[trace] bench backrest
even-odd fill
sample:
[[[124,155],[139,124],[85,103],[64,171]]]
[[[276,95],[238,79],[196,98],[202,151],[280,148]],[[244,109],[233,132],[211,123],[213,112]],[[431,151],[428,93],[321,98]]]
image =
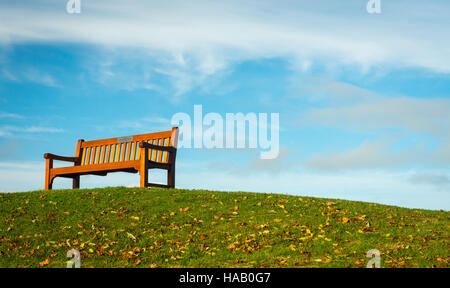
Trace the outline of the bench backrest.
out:
[[[81,140],[78,142],[77,157],[81,157],[81,161],[80,165],[92,165],[112,163],[140,160],[140,154],[139,143],[143,141],[155,145],[177,147],[178,135],[178,128],[174,127],[171,131],[167,131],[114,138],[86,141]],[[168,163],[168,153],[151,149],[149,151],[149,160],[161,163]]]

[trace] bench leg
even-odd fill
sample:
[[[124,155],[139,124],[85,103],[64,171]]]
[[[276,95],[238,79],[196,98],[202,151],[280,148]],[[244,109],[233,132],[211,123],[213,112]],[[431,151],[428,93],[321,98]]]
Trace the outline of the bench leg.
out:
[[[143,188],[147,187],[148,185],[148,169],[144,168],[145,169],[141,169],[139,173],[140,173],[140,187]]]
[[[175,188],[175,166],[173,166],[168,170],[167,177],[167,182],[169,187],[171,188]]]
[[[51,190],[52,188],[52,186],[53,178],[51,178],[50,171],[53,167],[53,159],[46,159],[45,177],[45,185],[44,189],[47,190]]]
[[[52,185],[53,179],[49,180],[51,179],[47,180],[47,177],[46,179],[45,186],[45,190],[52,190]]]
[[[139,148],[141,149],[140,156],[140,167],[139,171],[140,175],[140,187],[143,188],[148,187],[148,167],[149,169],[148,162],[148,149],[144,148]]]
[[[79,189],[80,187],[80,176],[78,175],[76,176],[74,176],[73,181],[73,189]]]

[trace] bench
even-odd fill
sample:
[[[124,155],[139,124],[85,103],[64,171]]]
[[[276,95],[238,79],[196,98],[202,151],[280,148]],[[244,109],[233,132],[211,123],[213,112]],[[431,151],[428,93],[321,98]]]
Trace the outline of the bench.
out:
[[[61,177],[73,179],[73,189],[78,189],[80,186],[80,175],[94,175],[105,176],[111,172],[124,172],[135,173],[139,172],[140,176],[140,187],[154,187],[175,188],[175,163],[179,129],[176,126],[169,131],[98,140],[88,141],[78,140],[75,157],[68,157],[60,156],[49,153],[43,154],[46,160],[45,177],[45,190],[51,190],[53,181],[57,177]],[[148,170],[154,168],[167,170],[167,185],[151,183],[148,183]],[[67,167],[53,168],[53,164],[54,160],[69,162],[75,163],[73,166]]]

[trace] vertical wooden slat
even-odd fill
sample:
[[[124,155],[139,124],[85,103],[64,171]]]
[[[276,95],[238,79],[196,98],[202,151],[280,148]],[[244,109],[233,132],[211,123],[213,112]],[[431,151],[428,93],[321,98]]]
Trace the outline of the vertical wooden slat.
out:
[[[137,155],[136,160],[140,160],[140,156],[141,148],[140,150],[138,146],[137,151]]]
[[[91,164],[98,164],[100,151],[101,146],[97,146],[96,148],[95,146],[95,152],[96,150],[95,154],[94,163]]]
[[[104,145],[103,148],[102,152],[101,163],[104,164],[106,160],[105,161],[106,157],[106,156],[108,145]]]
[[[107,152],[105,160],[105,163],[110,163],[111,147],[113,145],[106,145]]]
[[[166,163],[168,162],[168,154],[170,154],[166,151],[167,152],[164,152],[163,162]],[[165,145],[166,147],[169,146],[170,142],[170,138],[166,138],[165,141],[164,147]]]
[[[82,145],[84,141],[83,139],[79,139],[77,145],[75,156],[75,157],[79,159],[78,161],[74,163],[76,165],[74,166],[83,165],[81,164],[82,162],[83,154],[84,148],[83,150]]]
[[[112,147],[111,158],[110,163],[114,163],[115,162],[115,158],[116,148],[117,144],[113,144]]]
[[[126,161],[133,160],[131,157],[131,153],[133,144],[133,142],[128,142],[128,146],[127,153]]]
[[[120,144],[116,144],[117,146],[116,153],[115,162],[119,162],[120,160],[120,154],[122,150],[122,144],[118,145]]]
[[[127,149],[128,142],[123,143],[121,144],[122,148],[122,151],[121,160],[119,161],[123,162],[125,161]]]
[[[89,148],[83,148],[82,158],[81,163],[81,165],[85,165],[86,157],[86,150]]]
[[[87,150],[85,165],[89,165],[90,156],[90,152],[92,147],[88,147],[86,148]]]
[[[153,149],[149,151],[151,151],[151,154],[149,156],[151,161],[156,161],[157,151]],[[152,143],[150,144],[157,145],[157,140],[159,139],[154,139],[150,142]]]
[[[159,153],[158,162],[162,162],[163,156],[163,151],[159,151]],[[165,139],[163,138],[161,138],[159,142],[160,147],[161,146],[164,146],[164,143]]]
[[[100,164],[104,163],[105,150],[107,146],[106,145],[104,146],[100,146],[101,153],[98,164]]]
[[[130,160],[139,160],[136,157],[136,147],[137,147],[139,142],[133,142],[133,147],[131,156]]]

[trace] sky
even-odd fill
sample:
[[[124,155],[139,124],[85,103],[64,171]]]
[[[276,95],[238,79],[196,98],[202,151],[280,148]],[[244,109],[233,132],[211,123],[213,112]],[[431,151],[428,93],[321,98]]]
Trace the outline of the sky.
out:
[[[381,14],[369,14],[366,10],[367,0],[266,1],[155,1],[81,0],[81,14],[69,14],[66,10],[66,0],[0,1],[0,193],[44,189],[44,152],[73,157],[77,139],[90,140],[170,130],[172,116],[180,112],[193,115],[194,105],[201,105],[205,113],[279,113],[280,154],[277,159],[261,160],[257,149],[180,149],[177,156],[177,188],[278,193],[365,201],[415,208],[450,210],[450,34],[449,1],[381,0]],[[81,188],[112,186],[135,186],[139,184],[138,174],[113,173],[106,177],[86,176],[81,177]],[[56,178],[54,188],[71,188],[69,180]],[[165,173],[151,171],[150,180],[163,183]]]

